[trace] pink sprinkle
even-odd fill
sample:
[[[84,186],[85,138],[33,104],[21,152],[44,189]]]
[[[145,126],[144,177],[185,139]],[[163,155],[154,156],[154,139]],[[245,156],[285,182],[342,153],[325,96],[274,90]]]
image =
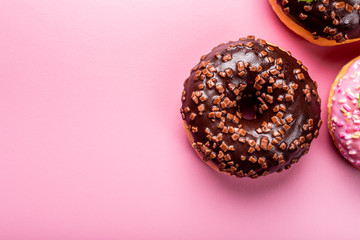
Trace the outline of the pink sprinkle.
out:
[[[345,105],[344,103],[343,108],[349,112],[351,109],[346,103]]]
[[[340,135],[341,138],[345,138],[345,135],[347,135],[343,132],[341,132]]]
[[[337,126],[340,127],[344,126],[345,125],[341,122],[337,122]]]
[[[354,97],[352,94],[348,93],[347,96],[351,101],[352,99],[353,101]]]

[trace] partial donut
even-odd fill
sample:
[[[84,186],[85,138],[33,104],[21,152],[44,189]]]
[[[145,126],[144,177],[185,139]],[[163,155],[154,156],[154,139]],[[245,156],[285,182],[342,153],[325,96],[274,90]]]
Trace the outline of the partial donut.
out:
[[[250,177],[254,178],[290,168],[292,164],[297,162],[301,156],[308,152],[313,139],[318,136],[321,124],[320,115],[320,98],[317,91],[317,86],[308,75],[307,69],[302,63],[291,56],[290,52],[286,52],[275,46],[252,36],[237,41],[222,44],[212,50],[209,54],[202,56],[199,63],[192,70],[189,78],[185,81],[182,96],[182,106],[180,110],[183,120],[185,130],[192,146],[203,161],[216,170],[239,177]]]
[[[334,143],[344,158],[348,160],[352,165],[359,169],[360,169],[360,102],[359,98],[360,88],[360,56],[344,66],[336,78],[331,88],[328,103],[328,127]]]
[[[283,23],[296,33],[313,43],[324,46],[330,46],[357,41],[360,39],[360,0],[344,0],[340,1],[334,0],[269,0],[270,4],[277,15]]]

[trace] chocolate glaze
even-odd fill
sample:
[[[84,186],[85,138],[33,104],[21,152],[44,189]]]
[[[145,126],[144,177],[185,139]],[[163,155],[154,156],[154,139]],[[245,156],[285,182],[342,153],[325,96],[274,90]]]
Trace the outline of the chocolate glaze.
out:
[[[201,153],[205,162],[211,161],[221,170],[240,177],[247,176],[254,178],[259,176],[289,168],[294,163],[304,154],[308,152],[312,139],[318,135],[321,124],[320,115],[320,101],[316,83],[312,81],[307,72],[307,68],[302,63],[291,56],[290,52],[285,52],[275,46],[268,44],[263,40],[249,36],[238,41],[222,44],[215,48],[208,54],[202,57],[199,63],[193,68],[189,77],[185,82],[182,97],[182,107],[180,112],[194,139],[193,148]],[[255,108],[255,119],[241,117],[245,109]]]
[[[336,40],[336,42],[343,42],[349,39],[353,39],[360,38],[360,0],[345,0],[341,1],[331,0],[315,0],[310,3],[303,1],[299,2],[296,0],[277,0],[278,5],[280,5],[285,14],[286,14],[294,21],[302,27],[314,35],[314,39],[318,39],[320,37],[330,40]]]

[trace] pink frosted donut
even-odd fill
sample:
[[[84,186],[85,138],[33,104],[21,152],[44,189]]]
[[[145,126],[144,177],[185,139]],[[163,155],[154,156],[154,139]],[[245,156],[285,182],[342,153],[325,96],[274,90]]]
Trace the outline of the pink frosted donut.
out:
[[[341,69],[331,88],[328,103],[328,127],[331,135],[336,146],[342,155],[346,159],[357,168],[360,169],[360,102],[359,98],[360,88],[360,56],[350,62]]]

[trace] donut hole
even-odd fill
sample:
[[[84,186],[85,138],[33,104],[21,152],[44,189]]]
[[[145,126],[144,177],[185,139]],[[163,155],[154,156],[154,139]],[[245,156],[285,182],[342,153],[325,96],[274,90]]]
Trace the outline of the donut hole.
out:
[[[239,111],[241,112],[243,119],[248,120],[252,120],[256,119],[257,112],[256,99],[255,99],[252,97],[244,97],[240,100],[239,105]]]

